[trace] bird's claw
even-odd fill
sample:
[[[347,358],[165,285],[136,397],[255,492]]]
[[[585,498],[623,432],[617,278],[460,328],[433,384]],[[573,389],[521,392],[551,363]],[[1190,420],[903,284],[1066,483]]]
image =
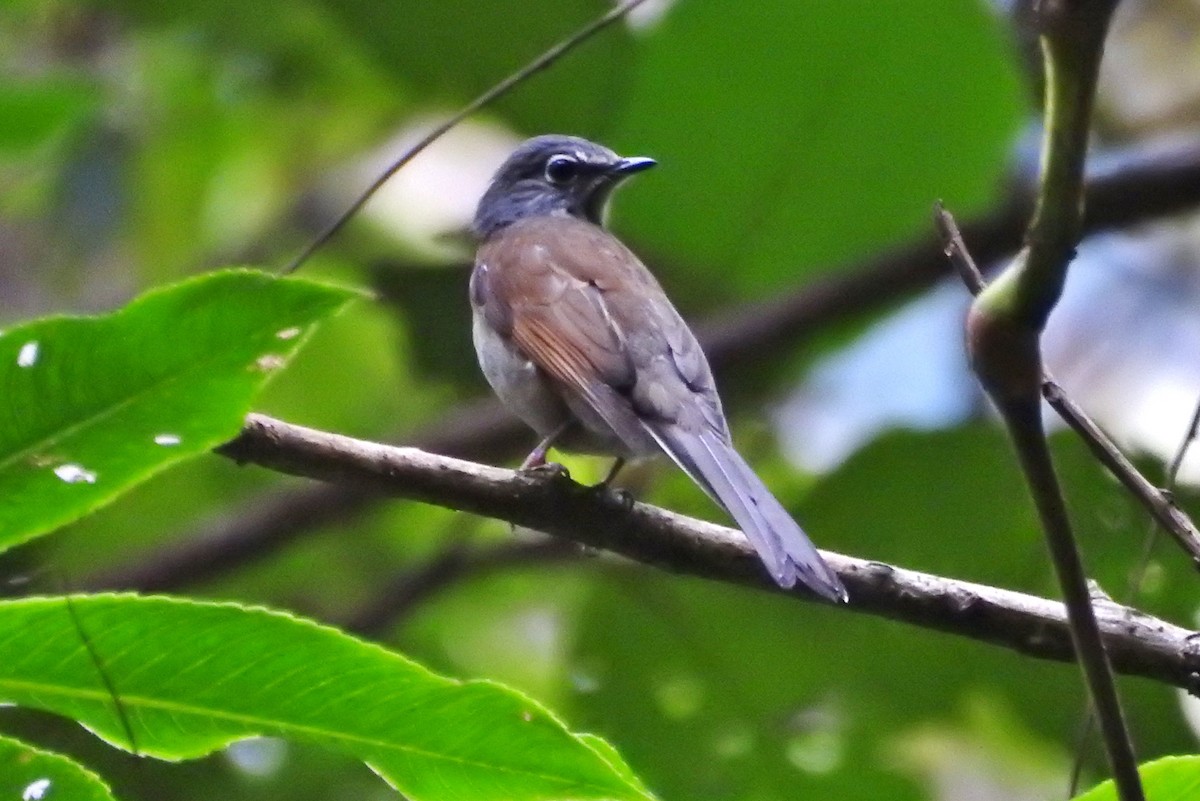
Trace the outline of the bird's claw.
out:
[[[622,509],[625,513],[633,510],[635,499],[632,493],[622,488],[609,488],[608,493]]]
[[[570,474],[567,468],[562,464],[555,462],[543,462],[539,464],[523,465],[516,471],[523,475],[534,477],[554,478],[556,479],[563,478],[570,479]]]
[[[602,482],[591,487],[592,491],[603,500],[618,506],[622,511],[627,512],[631,511],[635,502],[633,494],[622,488],[612,486],[607,482]]]

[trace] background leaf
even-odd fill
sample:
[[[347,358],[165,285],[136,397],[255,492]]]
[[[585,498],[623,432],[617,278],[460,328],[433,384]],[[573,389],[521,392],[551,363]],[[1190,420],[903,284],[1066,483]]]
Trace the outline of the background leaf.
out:
[[[41,146],[67,131],[72,125],[77,124],[97,105],[97,91],[83,83],[64,78],[50,78],[45,80],[20,84],[0,83],[0,141],[0,154],[10,155]]]
[[[462,105],[566,35],[612,7],[601,0],[500,0],[473,6],[469,15],[454,3],[404,3],[404,25],[394,25],[395,8],[365,0],[324,3],[349,29],[361,32],[363,44],[383,66],[421,95],[425,103],[455,106]],[[523,129],[538,130],[552,116],[557,130],[565,132],[595,130],[612,117],[613,106],[621,102],[620,89],[633,62],[632,38],[627,28],[619,24],[586,44],[576,56],[565,59],[497,103],[497,109]],[[456,63],[460,68],[447,71],[446,63]],[[545,107],[549,97],[553,109]]]
[[[623,101],[613,145],[659,158],[662,167],[624,190],[615,207],[618,227],[689,267],[692,282],[680,286],[698,298],[715,289],[747,295],[762,293],[927,228],[931,203],[939,197],[962,215],[994,197],[1023,102],[1004,26],[983,3],[893,1],[849,9],[839,4],[769,0],[734,9],[719,0],[690,0],[672,6],[658,30],[644,41],[637,71]],[[852,142],[871,142],[870,148],[846,146]]]

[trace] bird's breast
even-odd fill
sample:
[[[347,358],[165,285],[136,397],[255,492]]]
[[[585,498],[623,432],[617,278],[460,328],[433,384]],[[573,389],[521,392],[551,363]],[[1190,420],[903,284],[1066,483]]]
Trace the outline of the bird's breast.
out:
[[[506,408],[544,437],[557,429],[567,419],[569,412],[537,367],[506,338],[496,331],[481,308],[476,306],[473,310],[473,341],[481,369],[487,381]]]

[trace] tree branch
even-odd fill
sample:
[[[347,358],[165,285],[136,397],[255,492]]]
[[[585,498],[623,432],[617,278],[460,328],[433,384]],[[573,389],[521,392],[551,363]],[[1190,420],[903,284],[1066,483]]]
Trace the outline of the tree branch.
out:
[[[802,590],[782,591],[770,579],[740,532],[639,503],[626,504],[611,494],[577,484],[558,474],[526,474],[431,454],[409,447],[394,447],[308,429],[259,415],[250,415],[240,437],[219,449],[222,454],[241,463],[251,462],[289,474],[369,488],[382,495],[411,499],[496,518],[672,571],[783,594],[801,601],[820,602]],[[1037,658],[1073,662],[1074,652],[1062,604],[1026,594],[912,571],[891,565],[825,552],[826,558],[848,588],[851,600],[848,609],[998,645]],[[1101,630],[1114,666],[1120,671],[1200,692],[1200,646],[1192,632],[1127,607],[1105,602],[1096,607]]]
[[[868,313],[927,287],[950,273],[939,236],[923,237],[855,264],[844,266],[773,300],[742,304],[695,327],[719,379],[749,355],[792,343],[832,323]],[[80,585],[89,589],[130,588],[157,591],[184,588],[268,555],[323,525],[356,518],[379,500],[381,494],[346,485],[326,485],[273,492],[218,515],[131,563],[83,580]],[[1132,225],[1192,208],[1200,201],[1200,141],[1174,150],[1128,159],[1122,168],[1097,173],[1088,185],[1084,229],[1089,233]],[[491,399],[462,405],[428,428],[394,435],[394,439],[443,454],[484,461],[503,459],[529,445],[529,431]],[[1020,247],[1022,227],[1033,205],[1027,192],[1021,190],[993,212],[963,225],[964,235],[978,258],[988,264]]]
[[[1147,510],[1157,523],[1169,532],[1195,563],[1200,564],[1200,532],[1187,514],[1175,504],[1169,489],[1161,489],[1145,478],[1095,422],[1071,399],[1047,371],[1043,369],[1041,395],[1084,441],[1095,456]],[[944,243],[944,252],[972,294],[977,296],[986,286],[986,282],[967,248],[953,216],[938,203],[935,207],[935,225]],[[1200,405],[1168,474],[1170,484],[1189,443],[1195,436],[1195,430],[1200,423]]]
[[[1186,432],[1169,464],[1166,485],[1168,491],[1173,491],[1183,462],[1190,448],[1195,441],[1200,430],[1200,401],[1198,401],[1191,418]]]
[[[741,305],[706,321],[696,329],[717,372],[752,354],[790,344],[822,325],[870,312],[927,287],[951,273],[940,237],[931,234],[857,262],[840,266],[824,276],[769,300]],[[1084,235],[1131,226],[1193,208],[1200,202],[1200,141],[1173,150],[1130,158],[1121,169],[1097,171],[1087,184],[1083,231]],[[1015,252],[1022,245],[1023,229],[1033,209],[1033,194],[1022,186],[992,212],[962,224],[963,235],[979,263],[988,265]]]
[[[87,576],[76,584],[81,590],[133,589],[144,592],[162,592],[200,583],[277,552],[295,540],[322,527],[352,521],[365,514],[385,496],[373,488],[344,484],[320,484],[301,488],[281,487],[223,513],[173,537],[167,544],[125,565]],[[531,435],[492,398],[459,405],[435,423],[410,436],[409,441],[418,448],[448,455],[483,460],[500,460],[528,443]]]
[[[974,300],[967,318],[967,344],[973,369],[1004,420],[1036,508],[1066,605],[1073,642],[1099,725],[1118,794],[1122,801],[1143,801],[1144,797],[1135,757],[1062,492],[1046,440],[1041,410],[1041,392],[1045,381],[1039,340],[1048,318],[1059,299],[1075,249],[1082,236],[1084,194],[1083,181],[1095,88],[1110,20],[1118,0],[1046,0],[1037,7],[1045,69],[1045,116],[1041,171],[1036,207],[1026,233],[1026,246]]]

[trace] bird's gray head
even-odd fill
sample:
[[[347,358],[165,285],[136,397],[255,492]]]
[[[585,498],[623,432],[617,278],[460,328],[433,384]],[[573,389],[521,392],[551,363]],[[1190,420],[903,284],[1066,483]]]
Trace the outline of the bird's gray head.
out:
[[[535,216],[568,215],[588,220],[598,225],[602,224],[605,207],[612,190],[625,177],[653,166],[654,160],[642,157],[622,158],[608,148],[578,137],[559,135],[546,135],[530,139],[521,144],[499,168],[478,205],[472,226],[473,233],[482,240],[517,220]]]

